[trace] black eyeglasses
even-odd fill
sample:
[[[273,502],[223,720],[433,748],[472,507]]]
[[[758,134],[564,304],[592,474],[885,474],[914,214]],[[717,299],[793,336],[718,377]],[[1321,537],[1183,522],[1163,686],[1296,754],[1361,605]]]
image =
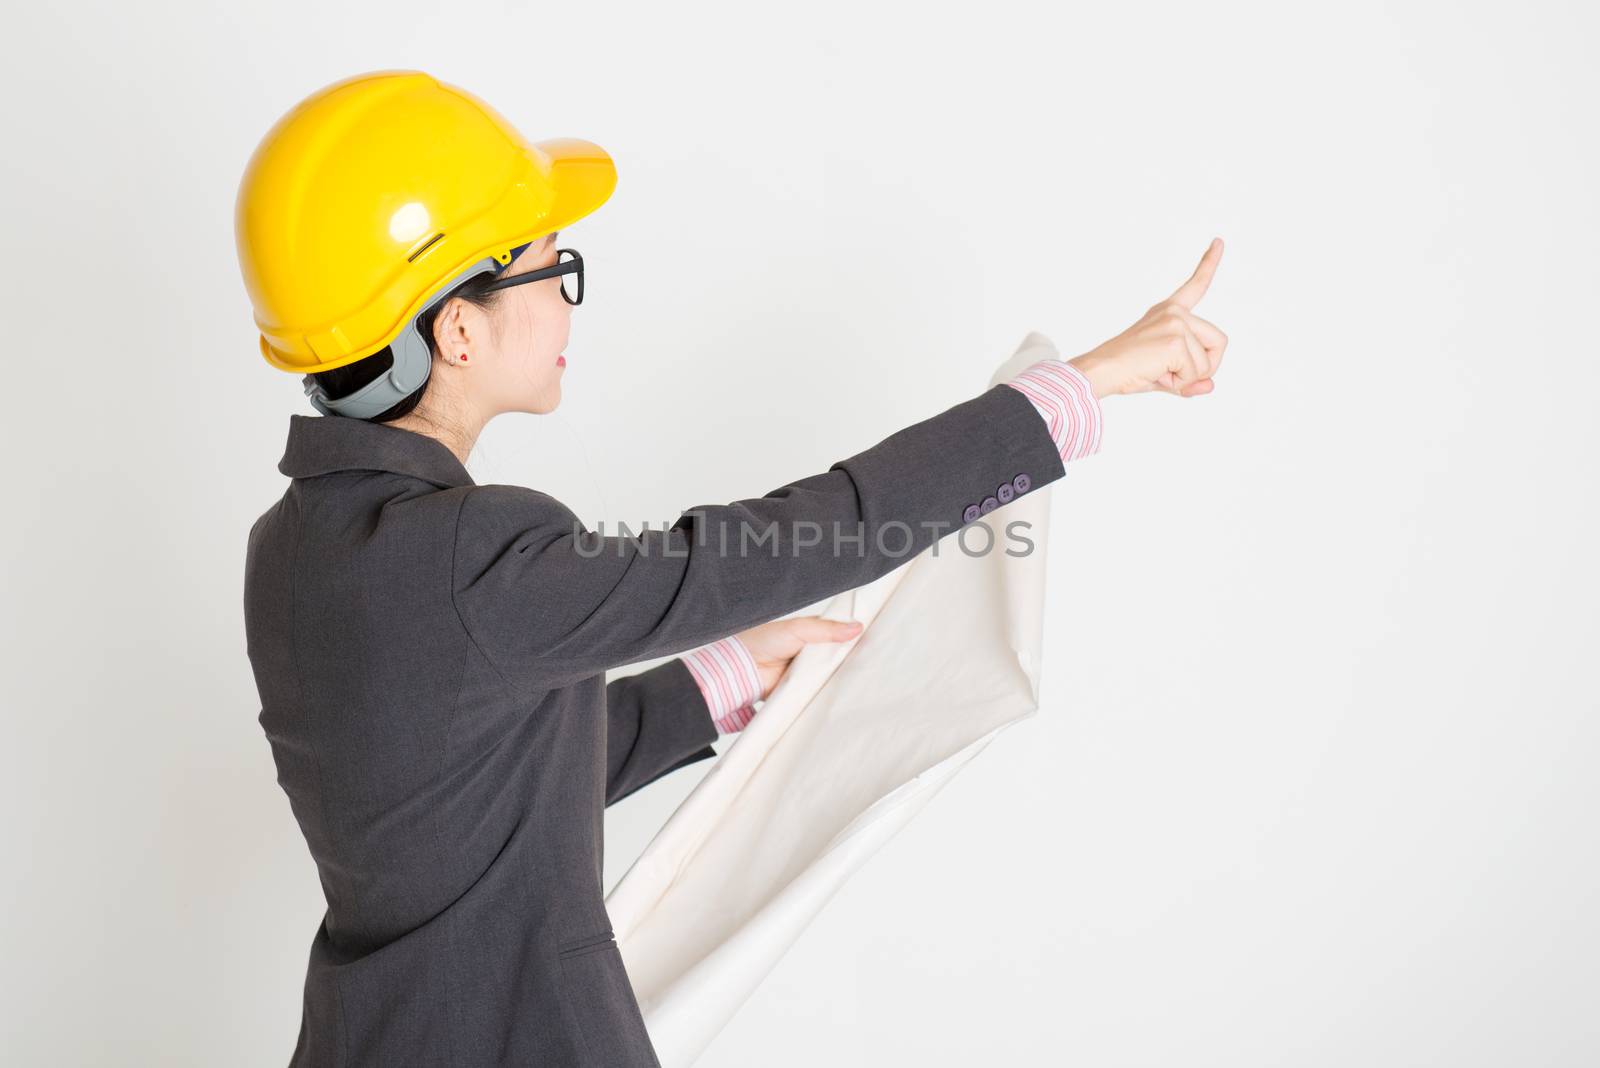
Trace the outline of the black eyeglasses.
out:
[[[483,290],[487,291],[500,289],[540,280],[561,276],[575,276],[575,292],[569,292],[569,278],[563,277],[561,285],[561,294],[570,305],[582,304],[584,289],[583,257],[573,248],[558,249],[558,261],[556,265],[497,279],[484,285]]]

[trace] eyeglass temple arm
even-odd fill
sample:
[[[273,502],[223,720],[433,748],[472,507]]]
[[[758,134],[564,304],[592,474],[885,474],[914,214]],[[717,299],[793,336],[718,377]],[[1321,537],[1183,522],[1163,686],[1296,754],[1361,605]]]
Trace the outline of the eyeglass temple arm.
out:
[[[571,252],[573,256],[572,260],[549,267],[537,269],[523,274],[497,279],[482,287],[487,291],[577,272],[582,270],[582,257],[575,250],[562,249],[557,252]]]

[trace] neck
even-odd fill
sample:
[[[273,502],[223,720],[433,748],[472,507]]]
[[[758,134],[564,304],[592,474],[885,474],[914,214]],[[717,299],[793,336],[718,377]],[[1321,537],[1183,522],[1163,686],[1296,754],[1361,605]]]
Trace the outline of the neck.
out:
[[[437,395],[447,391],[430,389],[416,409],[397,419],[391,421],[388,425],[412,431],[438,440],[448,448],[464,466],[487,420],[470,405],[458,398]]]

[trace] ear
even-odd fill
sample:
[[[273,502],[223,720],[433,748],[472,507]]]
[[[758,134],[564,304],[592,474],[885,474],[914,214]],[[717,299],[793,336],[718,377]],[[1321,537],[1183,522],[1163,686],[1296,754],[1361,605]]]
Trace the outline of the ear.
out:
[[[464,351],[463,346],[470,346],[473,339],[473,334],[466,311],[472,305],[457,297],[452,297],[443,304],[434,320],[433,331],[435,348],[440,354],[451,355]]]

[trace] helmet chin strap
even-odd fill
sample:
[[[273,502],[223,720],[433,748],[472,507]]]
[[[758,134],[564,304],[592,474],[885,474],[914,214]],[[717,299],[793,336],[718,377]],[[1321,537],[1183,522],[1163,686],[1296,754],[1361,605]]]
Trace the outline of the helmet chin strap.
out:
[[[351,394],[338,398],[330,398],[312,374],[303,375],[303,388],[312,405],[323,415],[368,419],[380,414],[409,396],[424,384],[431,374],[431,346],[421,333],[419,321],[426,312],[441,302],[461,283],[481,273],[499,273],[503,267],[496,258],[490,257],[479,261],[450,281],[416,313],[389,346],[393,357],[393,364],[380,376]]]

